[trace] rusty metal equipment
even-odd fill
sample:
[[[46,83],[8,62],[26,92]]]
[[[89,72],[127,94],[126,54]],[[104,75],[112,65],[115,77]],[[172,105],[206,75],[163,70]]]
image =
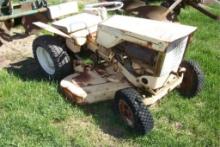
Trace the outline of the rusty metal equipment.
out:
[[[151,2],[150,1],[146,1],[149,3],[146,3],[141,0],[125,0],[123,1],[125,4],[123,8],[125,11],[126,12],[131,13],[140,17],[142,17],[157,20],[162,20],[177,21],[177,18],[181,11],[181,9],[185,8],[186,6],[190,6],[194,8],[202,13],[207,16],[215,20],[220,21],[220,16],[213,13],[208,10],[207,9],[202,3],[202,0],[166,0],[162,2],[160,6],[152,5],[147,5]]]
[[[203,75],[198,65],[191,61],[184,61],[184,55],[193,33],[196,29],[195,27],[162,21],[158,21],[136,17],[119,15],[108,16],[108,11],[116,10],[120,10],[123,5],[123,3],[117,1],[86,5],[83,13],[78,13],[78,4],[74,1],[48,9],[51,17],[55,18],[53,22],[49,24],[38,22],[33,23],[37,26],[52,33],[54,35],[46,35],[40,36],[33,41],[33,53],[36,60],[40,66],[43,73],[50,79],[62,79],[60,83],[60,88],[68,99],[78,104],[88,104],[106,100],[114,99],[115,108],[126,124],[140,133],[144,134],[149,132],[153,127],[153,118],[147,108],[162,98],[174,89],[178,89],[181,95],[189,98],[198,94],[202,87],[203,79]],[[89,63],[83,60],[83,53],[88,54],[87,59],[93,61]],[[60,9],[58,14],[56,9]],[[78,14],[71,15],[73,12]]]
[[[213,13],[208,10],[207,9],[202,3],[202,0],[181,0],[180,2],[173,10],[175,17],[174,15],[175,19],[180,13],[182,8],[185,8],[186,6],[190,6],[194,8],[202,13],[207,16],[215,20],[220,21],[220,15],[217,15]],[[161,6],[163,6],[167,8],[169,8],[177,1],[173,0],[167,0],[162,3],[161,2]]]
[[[45,0],[20,0],[20,2],[14,4],[12,0],[4,0],[0,2],[0,21],[5,21],[9,19],[13,19],[24,16],[31,15],[41,12],[45,12],[46,11],[47,3]]]
[[[47,1],[45,0],[1,0],[0,5],[0,22],[1,24],[0,29],[5,32],[6,32],[15,25],[19,23],[23,23],[22,24],[25,28],[27,32],[30,31],[31,26],[33,21],[36,20],[37,17],[38,19],[46,17],[43,13],[47,11]]]

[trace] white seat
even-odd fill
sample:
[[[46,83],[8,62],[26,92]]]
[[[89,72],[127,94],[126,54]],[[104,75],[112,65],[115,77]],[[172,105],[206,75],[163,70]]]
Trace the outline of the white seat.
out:
[[[79,12],[78,7],[78,5],[77,1],[72,1],[70,2],[66,2],[61,4],[49,6],[48,9],[49,11],[48,12],[50,19],[54,20],[67,15],[73,14]]]
[[[87,29],[91,27],[97,26],[102,20],[100,16],[95,15],[87,13],[82,13],[80,14],[79,14],[72,16],[56,21],[52,23],[52,25],[68,34],[85,29]]]

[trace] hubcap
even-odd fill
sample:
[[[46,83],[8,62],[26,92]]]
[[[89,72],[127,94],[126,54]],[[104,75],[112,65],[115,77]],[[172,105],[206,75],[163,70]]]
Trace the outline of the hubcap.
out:
[[[123,120],[131,127],[134,127],[134,115],[129,105],[123,100],[119,100],[119,111],[121,115]]]
[[[41,66],[47,74],[52,75],[55,73],[55,66],[51,57],[47,51],[45,51],[47,50],[41,47],[37,47],[36,52],[37,57],[39,62]]]

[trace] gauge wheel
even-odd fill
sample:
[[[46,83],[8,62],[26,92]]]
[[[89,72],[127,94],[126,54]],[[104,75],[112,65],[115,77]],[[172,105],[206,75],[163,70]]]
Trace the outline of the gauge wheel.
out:
[[[46,36],[41,36],[35,39],[33,43],[33,51],[34,57],[37,61],[41,68],[41,69],[46,76],[50,79],[55,80],[55,79],[59,80],[72,73],[73,71],[73,67],[72,62],[69,55],[68,56],[66,45],[65,47],[65,42],[63,42],[58,38],[53,36],[45,35]]]
[[[114,101],[116,112],[119,113],[119,114],[122,119],[126,124],[128,126],[136,131],[136,132],[144,135],[152,130],[154,125],[153,118],[150,112],[144,104],[142,103],[140,94],[135,89],[131,88],[126,88],[116,92],[115,97],[115,101]]]
[[[179,87],[177,89],[182,96],[189,98],[191,98],[195,96],[202,90],[204,81],[204,75],[200,68],[200,67],[196,62],[192,61],[183,61],[180,66],[186,68],[186,72],[184,74],[183,80]]]

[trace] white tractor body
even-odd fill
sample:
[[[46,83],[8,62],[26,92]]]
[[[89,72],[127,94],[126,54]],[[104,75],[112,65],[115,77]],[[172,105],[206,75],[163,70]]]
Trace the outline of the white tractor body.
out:
[[[75,101],[79,103],[90,103],[113,98],[115,92],[120,89],[134,85],[135,87],[145,89],[153,95],[149,98],[144,100],[145,104],[148,105],[152,104],[180,84],[183,78],[183,74],[178,71],[185,71],[179,67],[184,55],[190,36],[196,29],[196,27],[188,26],[174,23],[157,21],[126,16],[115,15],[107,19],[103,16],[106,12],[106,10],[102,8],[95,11],[88,9],[83,13],[78,14],[55,21],[50,25],[40,22],[36,22],[35,25],[49,31],[66,38],[66,44],[69,49],[75,53],[81,52],[81,46],[86,45],[92,51],[97,54],[109,63],[114,63],[110,67],[111,70],[105,69],[105,76],[99,73],[95,70],[74,70],[77,72],[61,80],[61,86],[66,94],[70,97],[74,97]],[[122,63],[115,61],[113,49],[117,46],[125,43],[134,44],[150,53],[153,52],[153,57],[150,64],[143,64],[136,60],[137,59],[132,60],[132,66],[134,69],[142,66],[145,67],[144,72],[147,73],[142,75],[134,74],[124,67]],[[68,9],[63,13],[67,14],[75,13],[79,10],[75,8],[75,3],[68,3],[74,6],[74,10]],[[58,13],[53,14],[53,10],[59,9],[55,7],[50,9],[52,18],[60,17]],[[151,54],[146,53],[144,54],[140,53],[139,55],[145,58],[150,58]],[[115,78],[115,80],[109,80],[112,75],[120,78]],[[78,80],[82,78],[84,80],[84,84]],[[113,70],[112,66],[116,66],[116,70]],[[78,66],[79,69],[83,69],[83,66]],[[133,47],[132,51],[136,52]]]
[[[105,2],[86,5],[84,12],[63,18],[59,19],[62,15],[69,15],[78,11],[76,2],[72,2],[56,6],[49,8],[51,18],[57,19],[49,25],[38,21],[34,24],[57,35],[51,36],[46,35],[38,37],[33,44],[34,55],[44,72],[53,79],[62,79],[60,83],[60,88],[67,99],[78,104],[89,104],[107,100],[114,99],[114,108],[127,125],[138,132],[144,134],[149,132],[153,127],[153,117],[146,106],[150,106],[165,96],[171,91],[176,88],[182,95],[188,98],[194,96],[201,90],[203,81],[203,75],[197,64],[193,62],[183,60],[186,49],[192,34],[196,29],[196,27],[188,26],[174,23],[158,21],[128,16],[124,16],[114,15],[108,18],[107,11],[117,10],[123,7],[123,3],[119,1],[113,2]],[[64,12],[56,13],[60,8],[64,8]],[[177,0],[171,7],[180,2],[182,0]]]

